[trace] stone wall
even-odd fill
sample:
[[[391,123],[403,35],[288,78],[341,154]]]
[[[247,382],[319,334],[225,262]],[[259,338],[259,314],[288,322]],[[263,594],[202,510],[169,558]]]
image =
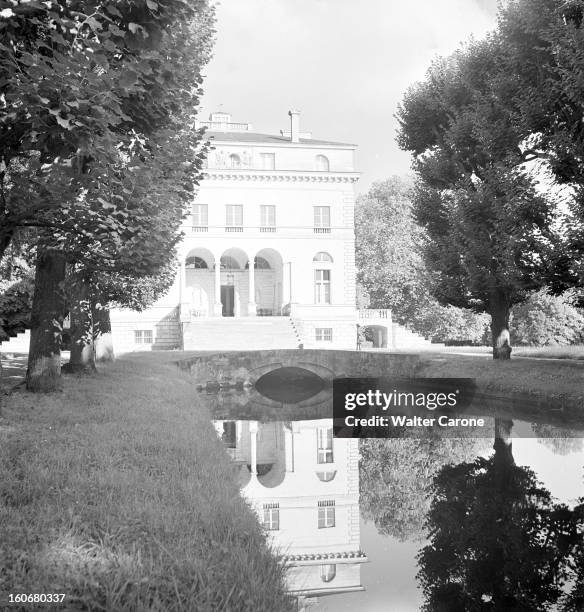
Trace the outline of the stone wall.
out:
[[[197,382],[202,384],[212,381],[229,384],[240,382],[254,384],[262,375],[283,367],[296,367],[305,369],[328,381],[336,377],[376,377],[380,376],[413,377],[419,362],[419,355],[401,353],[397,354],[333,350],[306,350],[288,349],[280,350],[217,353],[193,357],[178,362],[179,367],[190,372]]]

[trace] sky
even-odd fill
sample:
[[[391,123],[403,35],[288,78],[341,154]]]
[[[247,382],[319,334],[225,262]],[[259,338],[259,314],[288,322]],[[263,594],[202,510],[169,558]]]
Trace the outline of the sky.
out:
[[[200,118],[206,120],[210,112],[219,110],[232,113],[232,120],[251,123],[256,132],[278,134],[281,129],[289,129],[288,111],[293,108],[301,110],[301,131],[312,131],[312,137],[357,144],[356,169],[363,173],[356,190],[364,193],[374,181],[410,172],[410,155],[399,149],[395,141],[397,122],[393,115],[408,86],[421,79],[433,58],[450,53],[471,36],[479,38],[495,26],[496,0],[354,0],[223,0],[217,7],[217,33],[213,59],[205,69],[204,96],[201,103]]]

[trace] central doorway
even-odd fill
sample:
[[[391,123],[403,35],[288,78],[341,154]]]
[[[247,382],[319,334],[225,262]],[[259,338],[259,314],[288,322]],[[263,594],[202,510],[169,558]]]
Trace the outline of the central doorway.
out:
[[[227,317],[234,317],[234,285],[221,285],[221,294],[222,312],[222,316]]]

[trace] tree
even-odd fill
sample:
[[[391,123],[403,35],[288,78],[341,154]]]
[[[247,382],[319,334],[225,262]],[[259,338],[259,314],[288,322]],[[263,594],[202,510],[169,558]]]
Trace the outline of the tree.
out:
[[[541,287],[550,271],[549,262],[558,237],[551,229],[554,212],[554,204],[537,192],[534,180],[524,167],[533,157],[522,145],[522,134],[513,121],[513,115],[502,102],[509,80],[508,75],[500,71],[501,45],[494,35],[481,42],[468,44],[449,58],[437,60],[429,69],[425,81],[409,89],[398,111],[400,126],[399,145],[412,153],[418,178],[414,198],[414,208],[417,219],[426,230],[428,238],[425,249],[425,261],[432,274],[432,292],[441,303],[472,309],[490,314],[494,359],[504,359],[510,356],[509,321],[511,305],[522,302],[530,292]]]
[[[390,308],[397,319],[405,323],[411,321],[422,304],[428,300],[425,280],[426,270],[421,254],[421,245],[423,241],[423,234],[420,227],[415,223],[412,213],[412,184],[394,175],[382,182],[375,182],[367,194],[357,199],[355,214],[356,252],[356,262],[358,273],[358,281],[367,291],[371,308]]]
[[[476,313],[469,309],[456,307],[451,305],[443,306],[434,301],[420,311],[415,319],[415,328],[417,332],[437,342],[442,342],[452,345],[481,345],[489,343],[489,317],[484,313]]]
[[[461,340],[481,344],[484,334],[484,317],[467,309],[441,306],[431,294],[431,276],[423,259],[423,249],[426,239],[423,229],[416,223],[413,212],[413,183],[395,176],[381,182],[375,183],[367,194],[358,198],[355,217],[356,239],[356,259],[359,286],[364,288],[369,297],[369,306],[376,308],[390,308],[394,319],[423,335],[441,342],[449,340]]]
[[[423,539],[425,535],[424,527],[432,499],[432,487],[433,478],[444,465],[471,459],[480,451],[483,439],[448,439],[433,437],[420,438],[370,439],[361,441],[360,450],[360,506],[363,517],[373,521],[379,533],[391,536],[401,541]]]
[[[584,128],[582,121],[584,110],[584,72],[582,58],[584,50],[583,22],[584,6],[581,0],[513,0],[501,4],[497,34],[499,42],[499,79],[506,85],[498,89],[499,102],[506,107],[516,132],[521,137],[523,154],[538,161],[540,170],[550,171],[552,179],[546,183],[566,186],[563,195],[570,212],[565,224],[563,244],[553,258],[554,273],[549,283],[555,293],[562,293],[568,288],[582,285],[584,281]]]
[[[584,314],[572,305],[574,296],[567,293],[557,296],[552,295],[544,288],[534,293],[523,303],[513,308],[512,315],[513,326],[512,337],[517,344],[540,346],[581,343],[584,339]]]
[[[434,497],[428,517],[431,541],[419,554],[419,579],[425,595],[424,610],[435,612],[506,610],[555,610],[563,595],[563,588],[573,576],[569,563],[581,540],[582,516],[562,504],[554,503],[549,492],[540,484],[531,469],[515,466],[510,438],[512,422],[497,420],[493,455],[488,458],[479,458],[471,462],[443,468],[434,480]]]
[[[175,279],[176,271],[175,261],[169,259],[168,263],[159,269],[156,275],[139,277],[113,272],[94,272],[90,275],[86,269],[79,272],[70,284],[73,291],[70,310],[71,318],[71,357],[69,362],[64,368],[66,372],[95,371],[95,361],[112,361],[114,356],[111,334],[110,306],[122,307],[140,311],[150,306],[169,289]]]
[[[19,228],[30,227],[38,229],[38,258],[29,362],[28,387],[33,390],[54,388],[59,377],[59,344],[65,307],[64,298],[65,262],[98,252],[110,255],[110,260],[129,261],[133,255],[137,274],[153,272],[144,250],[139,248],[140,240],[150,230],[150,246],[159,248],[158,259],[172,249],[174,241],[164,242],[181,221],[175,206],[169,206],[168,222],[160,237],[152,237],[153,205],[141,207],[131,196],[154,158],[160,160],[164,150],[173,149],[170,158],[181,149],[173,140],[178,132],[184,135],[198,103],[201,67],[208,59],[213,30],[213,11],[206,0],[141,0],[133,3],[92,1],[69,3],[45,2],[1,2],[0,73],[3,83],[0,122],[0,256]],[[174,169],[183,175],[174,186],[182,193],[191,189],[204,154],[191,148],[192,138],[182,147],[184,155]],[[164,200],[156,204],[161,210]]]

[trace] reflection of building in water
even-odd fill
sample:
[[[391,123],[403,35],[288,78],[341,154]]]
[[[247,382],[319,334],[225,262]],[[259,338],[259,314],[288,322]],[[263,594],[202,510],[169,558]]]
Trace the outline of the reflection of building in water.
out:
[[[255,509],[273,545],[283,553],[290,566],[287,576],[289,590],[295,594],[310,597],[361,590],[360,564],[368,560],[360,550],[358,450],[358,439],[332,439],[332,419],[307,421],[259,423],[255,421],[213,421],[233,460],[240,467],[239,475],[243,495]]]

